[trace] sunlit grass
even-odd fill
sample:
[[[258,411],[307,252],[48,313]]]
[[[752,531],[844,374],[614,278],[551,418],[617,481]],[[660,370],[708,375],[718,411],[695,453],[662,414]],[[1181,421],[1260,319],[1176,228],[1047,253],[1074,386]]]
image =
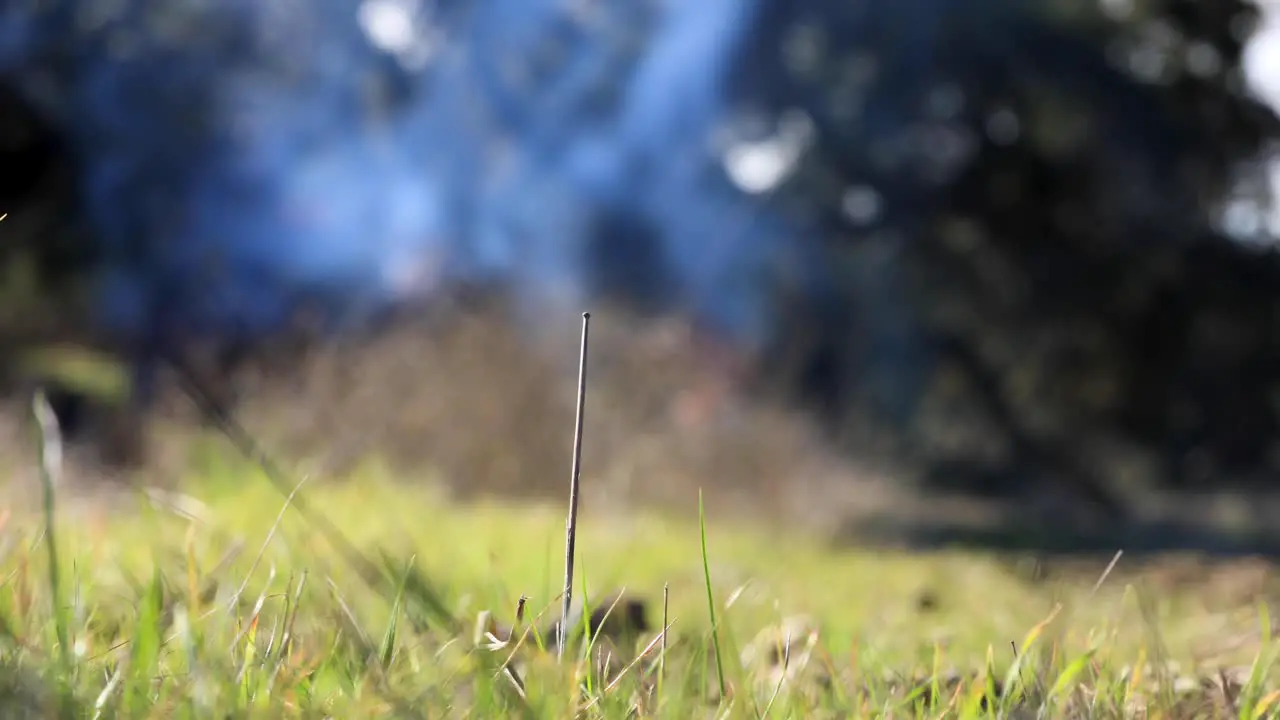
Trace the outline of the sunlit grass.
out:
[[[647,602],[649,630],[636,636],[605,636],[560,665],[534,638],[497,629],[515,620],[518,599],[527,597],[523,629],[557,616],[564,522],[560,506],[450,503],[423,483],[398,483],[373,466],[344,481],[307,484],[300,490],[376,563],[387,582],[377,592],[338,555],[252,468],[225,458],[206,461],[180,492],[142,494],[126,508],[59,507],[55,534],[46,534],[41,514],[6,514],[0,568],[0,658],[6,667],[0,697],[7,716],[142,717],[625,717],[629,715],[670,717],[997,717],[1018,709],[1054,716],[1121,717],[1138,715],[1259,717],[1274,707],[1268,618],[1255,609],[1240,630],[1258,636],[1236,659],[1244,668],[1225,676],[1194,665],[1193,642],[1208,630],[1196,594],[1145,591],[1118,577],[1046,586],[1027,583],[995,559],[952,553],[921,555],[831,549],[802,531],[692,522],[583,505],[578,546],[579,594],[592,599],[618,589]],[[670,587],[669,634],[661,639],[663,586]],[[49,580],[50,539],[57,539],[58,583]],[[1250,684],[1248,661],[1260,660]]]

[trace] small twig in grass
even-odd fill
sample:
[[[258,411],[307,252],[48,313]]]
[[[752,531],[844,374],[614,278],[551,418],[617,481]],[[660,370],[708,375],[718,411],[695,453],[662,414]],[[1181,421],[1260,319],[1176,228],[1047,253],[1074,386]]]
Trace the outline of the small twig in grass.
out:
[[[62,468],[62,444],[57,418],[44,392],[36,391],[33,401],[33,412],[37,423],[38,441],[40,456],[40,476],[43,489],[43,505],[52,612],[59,649],[59,657],[65,677],[69,677],[71,666],[71,650],[69,642],[69,632],[62,604],[58,554],[55,527],[55,489]]]
[[[582,443],[585,405],[590,312],[583,312],[582,317],[582,327],[577,391],[576,414],[574,433],[569,502],[569,510],[566,526],[565,569],[561,619],[557,641],[557,658],[562,661],[567,640],[569,621],[571,612],[572,592],[578,509]]]
[[[1098,591],[1109,576],[1118,564],[1123,554],[1123,550],[1119,549],[1115,554],[1098,579],[1095,583],[1088,597],[1093,597]]]

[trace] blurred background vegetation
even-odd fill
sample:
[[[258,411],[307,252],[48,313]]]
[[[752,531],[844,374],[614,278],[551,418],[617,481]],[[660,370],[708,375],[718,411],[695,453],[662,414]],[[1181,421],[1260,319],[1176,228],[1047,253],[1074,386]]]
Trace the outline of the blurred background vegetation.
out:
[[[694,30],[735,15],[713,3],[695,13],[624,2],[578,21],[549,1],[506,16],[502,0],[440,5],[401,34],[445,32],[522,81],[483,66],[403,62],[380,75],[379,111],[412,115],[432,163],[452,146],[512,144],[526,163],[507,196],[449,175],[469,220],[447,228],[453,243],[479,248],[487,219],[513,213],[511,243],[526,249],[573,234],[582,254],[566,262],[585,302],[601,309],[588,428],[588,475],[606,500],[688,507],[692,490],[709,487],[730,507],[819,523],[848,538],[879,532],[882,512],[923,540],[1019,541],[1070,549],[1086,542],[1223,546],[1263,543],[1280,471],[1280,275],[1270,203],[1276,118],[1264,92],[1277,84],[1265,14],[1250,3],[1147,0],[1039,3],[921,0],[887,3],[758,0],[721,36]],[[336,474],[370,456],[396,463],[407,477],[434,477],[465,494],[539,495],[558,491],[567,466],[576,311],[529,321],[527,300],[509,286],[554,286],[565,273],[522,259],[494,274],[448,278],[449,292],[398,304],[390,315],[341,333],[243,332],[182,308],[206,291],[170,255],[197,245],[201,210],[180,192],[220,172],[217,144],[197,134],[239,96],[213,91],[260,63],[302,85],[331,82],[323,72],[286,67],[255,46],[233,60],[238,21],[209,25],[200,4],[176,3],[166,33],[197,25],[210,38],[184,51],[138,39],[161,14],[139,2],[87,30],[76,22],[96,4],[69,0],[0,10],[0,184],[0,385],[16,433],[32,384],[58,377],[57,407],[85,457],[85,477],[172,472],[164,449],[201,420],[168,381],[142,402],[131,388],[152,356],[183,359],[272,448]],[[768,284],[767,333],[746,338],[704,330],[738,285],[717,280],[748,256],[774,257],[790,241],[823,269],[821,279],[773,266]],[[284,43],[312,61],[362,28],[370,48],[396,32],[371,1],[357,14],[323,2],[307,12],[338,29]],[[149,310],[127,327],[100,320],[122,266],[134,283],[183,289],[151,293]],[[363,132],[356,120],[334,120],[319,130],[297,120],[315,110],[302,102],[262,116],[285,135]],[[576,152],[596,141],[632,159],[601,194]],[[259,284],[247,245],[226,241],[230,273]],[[488,102],[492,126],[435,117],[468,102]],[[503,175],[503,155],[484,151],[458,159],[478,174]],[[738,145],[711,153],[708,129],[737,119]],[[381,68],[382,56],[335,65],[337,76]],[[344,226],[314,241],[377,244]],[[706,79],[714,93],[687,97],[681,74]],[[183,85],[183,51],[209,66]],[[485,88],[479,101],[447,94],[451,83]],[[267,176],[292,177],[301,164],[285,155]],[[126,31],[136,46],[130,57],[110,50]],[[318,203],[353,191],[337,185],[320,187]],[[117,63],[136,85],[103,80]],[[639,23],[642,37],[619,42],[616,31]],[[590,218],[558,225],[564,207]],[[103,190],[105,167],[126,176]],[[384,187],[370,159],[370,193]],[[690,176],[673,198],[660,187]],[[340,291],[322,307],[351,305]],[[228,4],[228,18],[257,12]]]

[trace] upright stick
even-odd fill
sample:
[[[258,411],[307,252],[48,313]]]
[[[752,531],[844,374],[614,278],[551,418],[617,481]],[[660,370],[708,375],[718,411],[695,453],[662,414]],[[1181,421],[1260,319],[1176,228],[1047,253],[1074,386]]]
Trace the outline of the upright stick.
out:
[[[574,435],[569,504],[569,511],[566,528],[565,567],[562,612],[557,641],[557,658],[562,660],[568,637],[571,608],[580,477],[586,389],[586,379],[588,355],[588,341],[590,313],[585,311],[582,316],[582,326]]]

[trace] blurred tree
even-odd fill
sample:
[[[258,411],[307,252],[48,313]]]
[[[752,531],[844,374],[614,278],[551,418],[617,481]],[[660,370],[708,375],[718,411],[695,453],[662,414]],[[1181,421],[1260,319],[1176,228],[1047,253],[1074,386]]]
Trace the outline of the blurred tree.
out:
[[[739,189],[821,239],[827,286],[778,288],[786,332],[771,345],[760,376],[821,416],[835,438],[861,453],[880,449],[918,465],[931,486],[997,494],[1038,492],[1048,483],[1070,489],[1119,514],[1134,482],[1157,482],[1187,489],[1270,482],[1280,468],[1280,355],[1275,324],[1280,305],[1280,263],[1272,246],[1228,237],[1219,219],[1238,186],[1260,179],[1277,118],[1247,94],[1240,59],[1257,10],[1241,0],[1109,0],[1100,3],[918,0],[759,0],[732,53],[730,106],[745,126],[803,141],[804,150],[778,183],[738,180]],[[527,233],[563,189],[551,172],[610,173],[608,153],[567,153],[565,117],[590,114],[589,131],[622,102],[602,76],[626,73],[644,44],[624,32],[597,44],[587,25],[529,2],[530,23],[494,29],[505,5],[445,4],[480,37],[533,48],[548,105],[494,102],[492,119],[508,142],[533,144],[532,157],[553,156],[574,168],[532,162],[499,190],[520,200],[515,231]],[[21,223],[1,227],[0,263],[38,278],[49,298],[63,299],[98,261],[99,243],[75,224],[76,156],[0,76],[0,206],[23,207]],[[650,209],[634,214],[630,195],[601,193],[618,207],[585,220],[604,241],[635,235],[624,254],[593,243],[583,265],[604,267],[592,281],[633,296],[665,281],[663,262],[645,250],[660,230]],[[33,323],[54,336],[79,332],[61,311],[34,323],[30,314],[0,318],[0,365]],[[505,101],[517,81],[497,54],[478,69],[480,89]],[[357,116],[363,85],[340,73],[337,107]],[[523,36],[540,22],[576,44],[577,54]],[[158,89],[135,78],[129,89],[193,102],[188,82]],[[288,52],[276,70],[319,82],[332,67],[299,68]],[[181,152],[158,152],[159,163],[179,176],[193,162]],[[390,93],[407,107],[412,93],[450,87],[446,77]],[[345,58],[364,58],[354,31],[335,36]],[[654,114],[678,132],[692,121],[678,109]],[[204,35],[239,49],[238,25]],[[462,224],[462,233],[491,229],[488,217]],[[623,21],[634,34],[653,31],[646,22]],[[459,173],[477,159],[459,149]],[[121,130],[148,139],[146,129],[125,124]],[[243,353],[238,349],[217,361],[232,366]]]
[[[834,429],[890,421],[931,484],[998,494],[1035,492],[1050,480],[1121,513],[1123,491],[1146,481],[1191,490],[1271,483],[1280,469],[1280,348],[1274,328],[1280,299],[1280,262],[1273,247],[1240,242],[1222,229],[1220,214],[1239,183],[1256,178],[1277,124],[1273,112],[1248,95],[1241,69],[1242,48],[1256,19],[1252,3],[1155,0],[1149,2],[1045,5],[1033,15],[1005,3],[937,5],[927,62],[903,39],[924,30],[900,27],[916,15],[872,9],[873,3],[777,2],[747,50],[741,94],[751,106],[778,115],[800,108],[814,121],[816,141],[777,199],[812,213],[811,197],[823,198],[813,219],[855,270],[874,246],[897,257],[930,369],[910,412],[886,415],[873,396],[844,399],[883,348],[866,347],[865,317],[827,313],[824,327],[801,329],[814,345],[802,370],[810,401],[824,406]],[[903,355],[893,354],[892,376],[901,376]],[[877,157],[906,146],[899,161]],[[797,65],[794,46],[813,56]]]

